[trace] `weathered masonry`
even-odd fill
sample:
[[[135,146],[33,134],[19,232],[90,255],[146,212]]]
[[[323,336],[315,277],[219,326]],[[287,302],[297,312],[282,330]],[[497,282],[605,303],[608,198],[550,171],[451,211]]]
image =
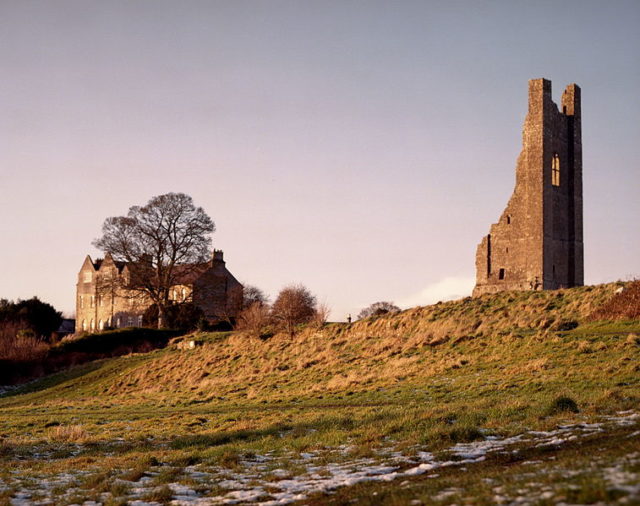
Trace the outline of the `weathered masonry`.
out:
[[[142,326],[144,313],[152,303],[151,299],[142,293],[128,289],[134,264],[116,261],[108,252],[104,259],[92,260],[90,256],[86,257],[78,275],[76,309],[76,332],[91,332],[114,328],[134,326]],[[235,318],[242,308],[243,287],[226,267],[222,251],[214,250],[211,260],[201,264],[183,264],[176,267],[175,283],[169,291],[169,300],[170,304],[192,303],[203,310],[206,319],[211,323]]]
[[[560,111],[551,98],[551,82],[545,79],[529,80],[529,103],[523,131],[523,147],[517,161],[515,189],[498,222],[491,225],[490,232],[478,245],[476,256],[476,284],[473,296],[505,290],[530,290],[555,289],[582,285],[584,269],[583,255],[582,164],[580,88],[575,83],[567,86],[562,96]]]

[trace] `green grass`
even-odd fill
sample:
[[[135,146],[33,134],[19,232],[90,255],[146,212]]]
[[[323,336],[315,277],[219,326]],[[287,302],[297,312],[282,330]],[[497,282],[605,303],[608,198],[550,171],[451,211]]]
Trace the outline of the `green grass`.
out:
[[[352,324],[329,324],[321,330],[308,329],[293,338],[279,335],[265,341],[231,333],[197,333],[192,337],[200,346],[184,352],[173,346],[156,351],[95,361],[44,378],[0,397],[0,478],[16,468],[23,478],[73,469],[85,473],[83,483],[88,495],[108,492],[114,505],[128,492],[125,486],[113,488],[116,477],[133,482],[151,476],[156,487],[147,500],[170,501],[166,484],[183,480],[185,466],[219,466],[232,471],[241,468],[247,456],[268,454],[284,469],[289,456],[311,451],[321,453],[326,463],[378,457],[377,449],[391,446],[409,455],[418,448],[436,452],[492,434],[508,436],[532,429],[547,430],[571,420],[594,420],[601,415],[636,408],[640,403],[640,370],[639,321],[585,322],[585,317],[614,292],[615,284],[553,292],[499,294],[409,310],[394,316],[374,318]],[[500,481],[505,462],[486,462],[471,478],[451,467],[433,480],[417,479],[408,487],[370,485],[393,504],[451,488],[464,490],[450,494],[452,503],[471,495],[480,503],[496,494],[480,477]],[[554,491],[573,499],[574,490],[584,490],[584,497],[602,497],[606,490],[595,474],[568,491]],[[383,496],[372,496],[366,487],[353,487],[335,496],[373,504]],[[559,451],[549,468],[558,469],[585,449]],[[292,463],[290,473],[299,474],[302,470]],[[350,446],[349,452],[338,451],[341,444]]]

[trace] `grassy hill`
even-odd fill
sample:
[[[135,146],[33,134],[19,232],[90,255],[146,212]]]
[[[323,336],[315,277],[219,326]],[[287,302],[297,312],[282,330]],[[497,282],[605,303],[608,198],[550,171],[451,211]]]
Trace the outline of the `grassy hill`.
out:
[[[280,334],[265,340],[237,333],[200,333],[182,338],[198,345],[189,350],[175,342],[165,349],[92,362],[31,383],[0,398],[0,490],[6,499],[17,494],[43,494],[61,503],[92,499],[121,505],[134,498],[164,502],[187,497],[211,502],[288,500],[347,502],[405,504],[410,500],[445,504],[467,500],[491,502],[495,488],[523,487],[527,479],[518,462],[539,461],[552,504],[559,496],[577,503],[592,498],[640,497],[640,490],[612,488],[611,480],[579,461],[597,447],[604,465],[615,466],[634,452],[639,455],[637,411],[640,398],[640,320],[591,321],[589,316],[606,305],[620,285],[610,284],[549,292],[504,293],[438,304],[348,324],[333,324],[301,330],[295,337]],[[577,461],[574,475],[584,480],[564,490],[561,466]],[[571,431],[564,444],[541,444],[540,436]],[[472,452],[484,447],[482,460],[465,459],[460,445]],[[508,459],[491,441],[509,442],[515,437]],[[622,470],[637,478],[640,467],[635,460]],[[45,479],[58,484],[45,490],[32,484]],[[575,424],[596,424],[603,428],[592,433]],[[471,475],[460,470],[467,465],[477,470]],[[325,492],[351,484],[328,497]],[[429,465],[439,473],[426,473]]]

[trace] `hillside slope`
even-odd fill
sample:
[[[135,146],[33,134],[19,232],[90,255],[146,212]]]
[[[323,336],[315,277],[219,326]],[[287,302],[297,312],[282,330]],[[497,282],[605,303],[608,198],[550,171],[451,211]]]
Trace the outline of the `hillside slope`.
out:
[[[387,469],[384,480],[426,472],[435,462],[412,468],[427,456],[448,469],[452,462],[484,462],[484,452],[494,444],[496,454],[472,477],[463,478],[453,467],[437,479],[416,483],[416,493],[380,485],[378,492],[403,505],[413,497],[429,497],[456,484],[472,502],[490,501],[494,493],[483,480],[530,483],[530,478],[502,456],[500,444],[516,445],[517,461],[540,461],[542,477],[557,469],[557,498],[567,497],[561,486],[569,470],[589,476],[588,487],[597,488],[597,500],[608,500],[609,478],[590,467],[571,470],[586,454],[598,450],[602,469],[618,466],[634,447],[640,453],[639,428],[635,411],[640,403],[640,320],[592,321],[588,316],[612,298],[619,283],[551,292],[505,293],[411,309],[396,315],[302,330],[297,336],[280,335],[264,340],[239,333],[197,334],[183,338],[199,344],[190,350],[176,342],[165,349],[93,362],[34,382],[0,398],[0,479],[29,494],[43,494],[33,483],[65,479],[68,468],[79,474],[81,497],[62,495],[53,502],[109,501],[119,497],[167,502],[187,485],[195,497],[212,496],[210,504],[271,498],[285,503],[319,493],[318,502],[327,500],[322,491],[372,478],[381,469]],[[340,494],[346,504],[356,497],[365,504],[377,504],[370,489],[354,488]],[[627,497],[640,499],[640,488],[626,492]],[[288,491],[304,481],[303,495]],[[565,449],[552,441],[575,441]],[[246,477],[246,483],[230,480],[235,475]],[[459,456],[476,451],[474,461]],[[345,474],[343,467],[366,470]],[[450,499],[460,504],[462,491]]]
[[[118,374],[108,375],[103,367],[96,382],[89,391],[82,388],[65,391],[65,398],[91,396],[85,401],[99,403],[102,399],[139,398],[170,401],[177,395],[199,401],[229,399],[255,399],[283,401],[299,396],[321,398],[324,393],[344,393],[365,392],[376,388],[422,381],[450,370],[465,369],[474,375],[483,368],[494,367],[505,372],[505,378],[517,373],[530,377],[543,369],[550,380],[550,370],[561,363],[566,367],[573,366],[563,352],[574,351],[577,343],[583,343],[582,331],[586,324],[592,337],[598,337],[597,324],[585,323],[588,315],[612,297],[618,285],[609,284],[548,292],[514,292],[460,300],[411,309],[398,314],[364,320],[349,324],[330,324],[321,329],[306,329],[294,337],[280,334],[265,340],[241,334],[197,334],[186,337],[201,344],[196,349],[185,351],[171,349],[118,362]],[[589,374],[602,374],[602,369],[594,369]]]

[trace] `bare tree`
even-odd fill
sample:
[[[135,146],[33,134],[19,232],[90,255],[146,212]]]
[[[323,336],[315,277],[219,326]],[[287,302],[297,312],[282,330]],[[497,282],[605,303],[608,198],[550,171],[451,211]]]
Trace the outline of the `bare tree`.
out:
[[[272,307],[272,314],[273,318],[280,322],[289,334],[293,336],[296,325],[309,322],[313,319],[316,313],[316,299],[303,285],[290,285],[282,289]]]
[[[269,298],[261,289],[255,286],[247,284],[244,284],[243,293],[242,310],[248,309],[248,308],[257,303],[261,305],[267,305]]]
[[[374,303],[367,307],[361,310],[358,315],[358,319],[363,319],[372,316],[378,316],[383,315],[389,313],[395,313],[400,312],[400,309],[391,302],[382,301]]]
[[[314,316],[312,320],[314,325],[320,328],[326,323],[331,312],[330,307],[325,303],[321,303],[317,305],[317,307]]]
[[[238,329],[245,331],[252,335],[257,336],[270,324],[271,320],[270,308],[267,304],[263,304],[259,302],[254,302],[253,304],[241,311],[238,317]]]
[[[166,310],[170,303],[169,291],[171,287],[179,283],[180,279],[194,271],[199,270],[209,257],[211,248],[211,235],[215,230],[214,223],[201,207],[195,207],[191,197],[181,193],[170,193],[154,197],[144,206],[134,206],[129,209],[127,216],[110,217],[105,220],[102,229],[102,236],[94,241],[94,246],[112,255],[113,260],[127,262],[128,272],[122,289],[148,296],[158,307],[158,327],[164,327]]]

